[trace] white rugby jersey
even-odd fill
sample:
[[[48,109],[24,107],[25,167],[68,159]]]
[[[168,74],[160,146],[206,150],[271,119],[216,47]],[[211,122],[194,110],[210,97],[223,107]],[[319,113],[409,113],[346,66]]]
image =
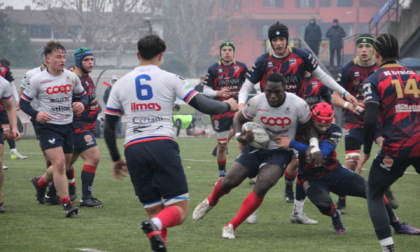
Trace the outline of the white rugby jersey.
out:
[[[22,94],[21,98],[29,102],[30,102],[35,98],[37,98],[39,103],[38,111],[42,112],[46,112],[50,114],[52,118],[48,123],[52,124],[63,125],[72,123],[73,119],[72,102],[72,96],[80,97],[86,93],[81,83],[79,77],[71,71],[64,69],[63,73],[59,76],[53,76],[46,70],[37,74],[31,78],[28,86],[27,86]]]
[[[26,72],[20,84],[20,88],[23,89],[25,89],[29,84],[32,77],[41,72],[42,72],[41,67],[36,67]],[[31,105],[34,109],[38,110],[39,106],[37,99],[34,97],[31,103]]]
[[[121,116],[123,110],[127,118],[127,127],[125,137],[125,146],[140,142],[163,139],[174,139],[174,133],[172,117],[173,106],[177,96],[188,103],[197,93],[186,80],[179,76],[169,72],[162,70],[157,66],[152,65],[138,67],[121,78],[115,83],[111,91],[106,107],[106,114]]]
[[[10,82],[5,79],[1,76],[0,77],[0,98],[5,99],[3,100],[8,100],[12,98],[12,92]]]
[[[311,119],[311,113],[308,105],[304,100],[292,93],[286,92],[286,98],[284,103],[279,107],[272,107],[268,104],[265,93],[258,94],[249,100],[242,111],[243,114],[247,119],[252,120],[264,127],[269,135],[271,140],[267,149],[278,149],[277,145],[274,139],[278,136],[286,136],[294,140],[298,124],[302,124]]]

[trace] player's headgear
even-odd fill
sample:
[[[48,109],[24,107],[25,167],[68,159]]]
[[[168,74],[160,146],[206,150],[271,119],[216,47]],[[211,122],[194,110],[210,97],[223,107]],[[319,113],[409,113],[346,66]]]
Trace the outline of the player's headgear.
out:
[[[44,64],[45,48],[43,47],[41,47],[38,52],[41,60],[41,64]]]
[[[285,37],[288,41],[289,36],[288,27],[278,22],[269,27],[268,32],[268,36],[270,41],[276,37]]]
[[[375,41],[375,40],[371,34],[362,34],[358,36],[356,42],[356,46],[358,46],[360,44],[368,44],[372,46]]]
[[[312,109],[312,119],[317,122],[320,123],[327,124],[332,123],[332,122],[334,118],[334,111],[333,107],[329,104],[325,102],[323,102],[316,104]]]
[[[394,59],[398,60],[399,58],[399,48],[398,41],[393,35],[389,34],[381,34],[375,41],[373,45],[375,50],[386,60],[387,59]]]
[[[219,47],[219,53],[221,57],[221,54],[222,48],[227,46],[232,48],[233,52],[235,51],[235,47],[233,43],[234,42],[229,41],[225,41],[221,43]]]
[[[85,47],[81,47],[77,49],[74,54],[75,64],[78,67],[84,71],[85,71],[82,64],[83,59],[87,56],[94,55],[92,51],[89,48]]]

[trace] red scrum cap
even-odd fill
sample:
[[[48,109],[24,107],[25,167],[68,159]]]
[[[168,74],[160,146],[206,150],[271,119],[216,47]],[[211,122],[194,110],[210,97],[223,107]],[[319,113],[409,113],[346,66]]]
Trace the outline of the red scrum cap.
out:
[[[312,110],[312,119],[317,122],[320,123],[327,124],[332,123],[332,122],[334,118],[334,111],[333,107],[329,104],[325,102],[322,102],[315,105]]]

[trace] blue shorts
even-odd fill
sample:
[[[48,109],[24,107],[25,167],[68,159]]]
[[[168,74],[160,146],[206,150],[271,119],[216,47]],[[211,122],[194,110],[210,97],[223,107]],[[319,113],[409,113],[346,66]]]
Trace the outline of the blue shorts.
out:
[[[277,165],[284,171],[291,160],[294,153],[290,150],[280,149],[269,150],[265,149],[256,149],[249,145],[246,145],[243,150],[234,161],[241,164],[249,170],[249,177],[252,178],[258,174],[260,166],[263,164],[273,164]]]
[[[35,125],[35,131],[38,131],[39,137],[39,142],[41,146],[42,151],[53,148],[59,147],[63,147],[64,153],[73,153],[73,147],[74,139],[73,128],[72,124],[61,125],[49,124],[50,123],[42,124],[37,122]]]
[[[214,120],[214,126],[215,124],[214,130],[217,132],[222,132],[229,131],[231,128],[233,124],[233,117],[223,117],[218,120]]]
[[[188,189],[186,177],[182,165],[181,159],[179,153],[179,146],[174,140],[157,140],[153,141],[143,142],[131,145],[125,148],[125,156],[132,183],[136,194],[143,205],[152,204],[166,199],[170,199],[180,195],[188,193]]]
[[[85,131],[87,132],[75,133],[74,134],[74,152],[79,154],[90,148],[97,146],[97,143],[93,133],[90,131]]]

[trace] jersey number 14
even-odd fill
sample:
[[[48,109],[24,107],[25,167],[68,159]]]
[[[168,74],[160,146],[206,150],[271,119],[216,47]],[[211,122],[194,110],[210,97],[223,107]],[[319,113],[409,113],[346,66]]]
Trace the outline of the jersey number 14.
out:
[[[410,94],[419,99],[420,91],[415,80],[413,79],[408,79],[405,86],[403,91],[403,87],[401,84],[399,80],[393,80],[391,81],[394,85],[396,89],[398,99],[399,98],[403,98],[405,94],[406,95]]]

